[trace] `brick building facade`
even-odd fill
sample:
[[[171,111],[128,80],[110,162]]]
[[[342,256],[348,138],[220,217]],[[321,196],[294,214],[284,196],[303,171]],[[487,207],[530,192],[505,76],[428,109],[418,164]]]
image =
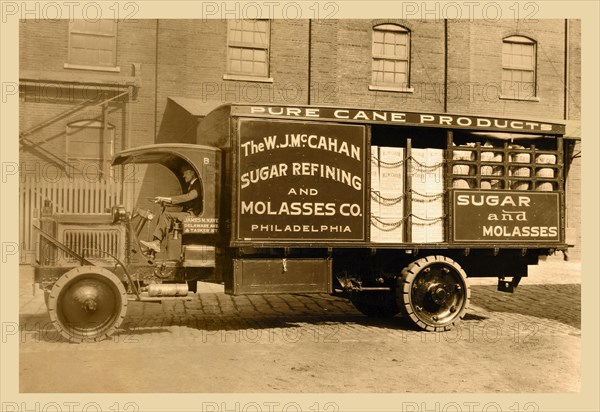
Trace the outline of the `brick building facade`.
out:
[[[226,102],[285,104],[311,104],[538,119],[567,122],[567,136],[580,139],[580,22],[576,20],[544,20],[526,24],[510,21],[488,22],[399,20],[277,20],[248,23],[219,20],[140,20],[107,24],[60,21],[20,22],[20,64],[21,96],[20,115],[22,188],[32,184],[32,176],[62,173],[68,177],[86,172],[72,165],[93,163],[102,178],[111,177],[105,167],[111,155],[124,148],[164,142],[195,142],[196,128],[205,114]],[[576,145],[567,184],[568,238],[577,245],[570,255],[577,260],[580,255],[580,147]],[[131,189],[132,201],[142,201],[144,197],[176,190],[175,181],[158,168],[138,168]]]

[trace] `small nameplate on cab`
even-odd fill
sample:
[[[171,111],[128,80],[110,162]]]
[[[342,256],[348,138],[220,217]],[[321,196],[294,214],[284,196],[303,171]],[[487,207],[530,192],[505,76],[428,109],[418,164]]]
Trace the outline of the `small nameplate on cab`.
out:
[[[184,219],[183,224],[183,234],[191,234],[195,233],[200,234],[213,234],[218,232],[219,225],[218,222],[218,218],[193,217],[189,217]]]

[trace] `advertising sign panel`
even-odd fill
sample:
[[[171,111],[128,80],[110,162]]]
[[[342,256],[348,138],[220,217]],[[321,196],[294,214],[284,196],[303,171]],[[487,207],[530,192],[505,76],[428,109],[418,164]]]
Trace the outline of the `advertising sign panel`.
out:
[[[365,127],[360,125],[345,125],[295,121],[252,120],[242,119],[239,124],[238,169],[238,240],[266,240],[270,239],[304,241],[364,241],[365,213],[364,195],[365,185],[365,152],[366,146]]]
[[[269,106],[257,105],[247,106],[233,105],[232,110],[232,116],[266,116],[270,117],[323,120],[331,120],[339,122],[355,122],[377,124],[397,124],[409,126],[438,127],[447,127],[455,129],[471,129],[501,132],[517,132],[553,134],[565,134],[565,124],[542,122],[531,120],[477,116],[458,115],[446,113],[431,113],[364,109],[320,107],[308,106]]]
[[[537,243],[560,242],[559,201],[559,193],[538,192],[454,190],[453,195],[453,233],[455,241],[460,241],[494,243],[502,242],[523,243],[533,242]]]

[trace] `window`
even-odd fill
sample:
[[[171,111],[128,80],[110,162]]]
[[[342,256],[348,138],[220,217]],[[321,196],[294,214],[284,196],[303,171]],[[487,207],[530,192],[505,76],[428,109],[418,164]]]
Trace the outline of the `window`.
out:
[[[67,68],[76,68],[115,71],[119,70],[116,64],[116,43],[117,25],[115,21],[111,20],[101,20],[93,22],[82,20],[74,20],[70,23],[69,30],[69,50],[68,63],[64,65]]]
[[[110,170],[110,163],[113,153],[114,127],[110,124],[107,129],[107,136],[103,136],[103,126],[100,121],[92,120],[84,120],[69,124],[67,127],[67,160],[73,167],[76,174],[83,174],[87,176],[96,175],[100,175],[109,176]]]
[[[511,36],[503,39],[502,60],[502,90],[501,94],[503,98],[522,100],[528,100],[535,99],[536,95],[536,43],[532,40],[528,38],[520,36]]]
[[[374,89],[404,91],[413,91],[410,88],[410,31],[401,26],[393,24],[384,24],[373,27],[372,46],[372,76],[370,89]]]
[[[269,39],[270,25],[268,20],[228,20],[228,36],[227,75],[223,78],[237,80],[256,80],[261,78],[267,80],[269,75]]]

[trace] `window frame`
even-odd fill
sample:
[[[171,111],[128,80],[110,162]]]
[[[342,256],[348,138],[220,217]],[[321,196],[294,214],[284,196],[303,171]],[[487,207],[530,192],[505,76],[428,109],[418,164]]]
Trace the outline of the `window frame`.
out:
[[[538,45],[537,41],[529,37],[521,35],[512,35],[502,38],[501,61],[500,97],[500,98],[505,100],[528,101],[539,102],[538,89],[538,60],[537,55],[538,49]],[[505,55],[504,48],[506,44],[522,44],[531,46],[533,51],[532,54],[532,67],[529,69],[514,65],[505,65],[504,61]],[[533,82],[533,93],[529,95],[522,95],[524,91],[519,88],[511,95],[506,93],[507,91],[504,86],[504,75],[505,71],[509,71],[513,72],[517,71],[524,72],[532,72]],[[523,82],[515,82],[511,81],[511,84],[519,83]]]
[[[386,91],[412,93],[414,89],[411,85],[412,46],[412,31],[408,28],[402,25],[395,23],[382,23],[373,26],[371,34],[371,62],[369,90],[378,91]],[[406,72],[406,82],[402,85],[395,83],[375,82],[373,78],[374,71],[373,64],[375,60],[405,61],[407,69]],[[374,52],[375,40],[375,32],[381,32],[385,35],[386,32],[404,33],[406,36],[406,46],[407,50],[406,57],[396,57],[396,55],[377,54]]]
[[[99,23],[102,21],[111,21],[113,24],[113,34],[107,34],[92,33],[74,30],[75,21],[70,21],[68,29],[68,48],[67,61],[64,65],[64,68],[96,71],[115,72],[120,72],[120,68],[117,64],[117,55],[118,57],[117,49],[118,23],[109,19],[105,19],[103,20],[99,20],[95,22],[87,22],[90,23]],[[101,37],[112,37],[113,66],[91,65],[76,63],[72,63],[72,33],[78,34],[91,35]]]
[[[272,83],[274,78],[270,77],[271,69],[270,61],[271,51],[271,21],[268,19],[227,19],[227,36],[226,59],[226,64],[225,73],[222,78],[225,80],[231,80],[257,82]],[[266,55],[265,63],[266,67],[266,73],[263,75],[255,75],[231,70],[231,60],[230,53],[233,48],[256,50],[264,50]],[[233,41],[231,33],[233,28],[232,25],[239,22],[243,23],[245,21],[264,21],[267,25],[265,33],[267,38],[265,43],[252,43],[237,41]]]

